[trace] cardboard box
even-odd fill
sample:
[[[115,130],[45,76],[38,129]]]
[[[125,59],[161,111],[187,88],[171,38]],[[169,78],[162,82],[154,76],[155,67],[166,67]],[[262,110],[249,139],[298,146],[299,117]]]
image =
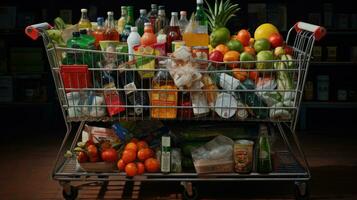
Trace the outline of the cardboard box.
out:
[[[10,76],[0,76],[0,102],[12,102],[13,100],[13,78]]]

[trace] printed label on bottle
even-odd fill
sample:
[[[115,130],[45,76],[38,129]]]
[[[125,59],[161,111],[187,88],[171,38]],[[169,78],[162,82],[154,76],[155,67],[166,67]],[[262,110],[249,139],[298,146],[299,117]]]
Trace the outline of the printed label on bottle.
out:
[[[134,82],[132,82],[124,86],[125,94],[128,95],[133,92],[137,90],[136,86]]]
[[[268,159],[268,152],[263,150],[261,150],[260,153],[259,157],[261,158],[259,159]]]
[[[162,152],[161,161],[161,171],[164,172],[170,172],[170,156],[171,158],[170,152]]]

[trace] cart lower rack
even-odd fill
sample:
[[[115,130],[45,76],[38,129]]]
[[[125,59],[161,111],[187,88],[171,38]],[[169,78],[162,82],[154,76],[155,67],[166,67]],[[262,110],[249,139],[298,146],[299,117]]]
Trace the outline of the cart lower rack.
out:
[[[324,28],[299,21],[288,33],[286,41],[293,50],[292,55],[283,57],[276,60],[254,61],[216,62],[191,58],[188,60],[180,59],[180,55],[168,57],[154,55],[150,49],[143,48],[134,54],[120,52],[120,46],[116,46],[114,51],[104,51],[57,47],[49,37],[47,30],[52,28],[49,24],[45,23],[30,26],[26,28],[26,32],[33,40],[42,36],[47,53],[59,101],[67,128],[66,134],[58,153],[53,171],[53,178],[61,183],[64,190],[63,194],[66,199],[74,199],[78,194],[77,189],[70,184],[75,181],[88,182],[98,181],[106,183],[110,181],[174,181],[183,182],[188,196],[193,195],[191,182],[208,181],[296,181],[296,199],[308,198],[307,182],[310,178],[309,167],[296,135],[295,129],[312,50],[315,40],[319,40],[326,33]],[[73,151],[87,122],[111,122],[136,120],[192,121],[230,121],[239,124],[243,122],[268,122],[282,142],[282,148],[274,152],[274,172],[264,174],[253,172],[247,174],[229,173],[198,174],[194,172],[174,173],[148,173],[130,178],[116,170],[112,172],[87,172],[79,169],[77,160],[72,157],[64,157],[66,150]],[[77,121],[80,125],[73,132],[72,125]]]

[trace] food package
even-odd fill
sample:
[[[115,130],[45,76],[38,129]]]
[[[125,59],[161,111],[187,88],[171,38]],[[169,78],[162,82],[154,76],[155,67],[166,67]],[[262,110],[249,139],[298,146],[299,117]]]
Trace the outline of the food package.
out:
[[[87,93],[88,92],[71,92],[66,94],[67,98],[68,106],[68,115],[70,118],[77,117],[83,117],[87,116],[96,117],[101,117],[106,115],[106,111],[105,104],[103,96],[97,95],[95,93],[91,92]]]
[[[222,173],[233,172],[234,165],[233,154],[233,147],[234,141],[227,137],[220,135],[204,145],[191,151],[192,156],[194,165],[197,173],[201,174],[202,173]]]
[[[116,143],[121,140],[119,139],[120,138],[116,135],[114,130],[112,129],[105,128],[86,125],[82,133],[82,142],[87,142],[85,141],[91,140],[95,143],[99,143],[102,141],[108,141],[111,143]]]

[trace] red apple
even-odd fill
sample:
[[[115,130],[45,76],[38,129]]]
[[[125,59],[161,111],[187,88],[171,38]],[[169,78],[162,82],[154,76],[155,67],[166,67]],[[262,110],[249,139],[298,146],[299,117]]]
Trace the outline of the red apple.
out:
[[[279,47],[277,46],[282,46],[284,41],[284,40],[280,33],[273,33],[269,38],[269,42],[271,43],[271,47],[274,48]]]
[[[210,61],[223,62],[224,55],[219,51],[217,50],[215,50],[209,54],[209,59]]]

